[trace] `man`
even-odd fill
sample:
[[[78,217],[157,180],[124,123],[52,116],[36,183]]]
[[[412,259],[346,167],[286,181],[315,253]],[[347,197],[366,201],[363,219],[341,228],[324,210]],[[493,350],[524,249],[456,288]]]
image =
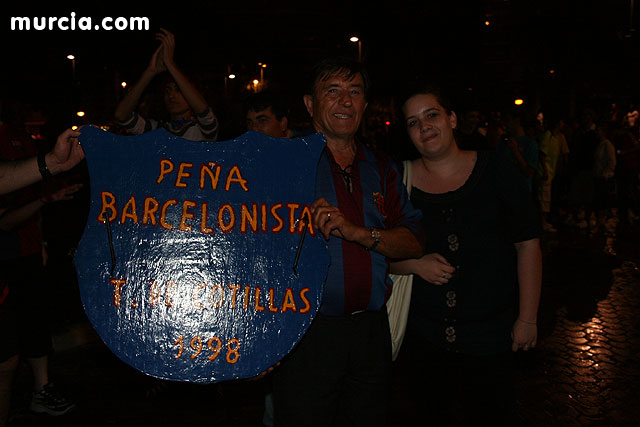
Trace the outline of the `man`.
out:
[[[269,91],[263,91],[249,96],[244,102],[243,109],[245,113],[247,130],[251,130],[259,132],[275,138],[290,138],[292,133],[288,126],[288,114],[281,97],[274,93]],[[265,399],[265,409],[263,417],[263,424],[266,426],[273,426],[273,398],[271,382],[271,376],[263,375],[266,390]]]
[[[85,157],[77,138],[81,133],[68,129],[59,136],[52,151],[44,155],[35,156],[24,160],[0,162],[0,194],[5,194],[72,168]],[[0,347],[0,427],[5,425],[11,398],[11,386],[14,372],[18,364],[18,350],[13,340],[11,340],[15,319],[10,311],[3,304],[9,294],[9,290],[4,272],[0,270],[0,324],[2,328],[0,335],[3,343]]]
[[[527,131],[521,122],[521,118],[517,116],[509,116],[506,121],[506,132],[501,138],[496,149],[499,154],[507,161],[513,162],[521,173],[527,184],[529,191],[532,191],[533,179],[537,169],[538,163],[538,144]],[[530,130],[530,124],[526,123]]]
[[[327,143],[320,159],[316,178],[317,199],[312,205],[312,220],[321,237],[326,239],[331,260],[319,313],[298,346],[281,364],[274,379],[275,422],[277,426],[309,425],[326,426],[341,424],[370,426],[385,425],[390,381],[391,343],[385,302],[391,291],[388,274],[388,258],[413,258],[422,256],[420,213],[410,205],[398,170],[387,156],[373,153],[355,138],[367,105],[368,77],[361,64],[350,60],[331,59],[323,61],[313,69],[312,85],[304,100],[315,130],[325,135]]]
[[[173,58],[175,47],[174,35],[163,28],[155,37],[162,42],[153,55],[147,68],[140,79],[118,105],[115,112],[115,117],[118,123],[130,132],[136,135],[163,127],[174,135],[187,139],[197,141],[216,141],[218,132],[218,124],[217,119],[201,94],[176,65]],[[170,121],[165,123],[154,120],[146,120],[134,111],[145,89],[156,76],[164,71],[168,71],[171,77],[163,85],[165,106],[170,117]]]
[[[252,130],[263,133],[270,136],[280,138],[288,138],[292,136],[291,131],[288,127],[288,116],[286,107],[283,104],[280,97],[270,92],[260,92],[249,97],[245,103],[244,107],[246,118],[246,125],[248,130]]]
[[[539,166],[537,171],[538,187],[538,200],[541,210],[543,227],[544,231],[552,232],[556,232],[556,229],[549,221],[552,210],[552,185],[559,172],[563,172],[566,165],[569,154],[569,148],[563,131],[565,127],[565,123],[563,119],[559,117],[553,117],[549,121],[549,128],[541,135],[539,144],[540,156]]]
[[[479,110],[472,108],[468,108],[463,114],[458,128],[457,129],[456,140],[461,150],[484,150],[489,149],[489,142],[486,135],[486,125],[482,115]],[[484,128],[484,134],[480,132]]]

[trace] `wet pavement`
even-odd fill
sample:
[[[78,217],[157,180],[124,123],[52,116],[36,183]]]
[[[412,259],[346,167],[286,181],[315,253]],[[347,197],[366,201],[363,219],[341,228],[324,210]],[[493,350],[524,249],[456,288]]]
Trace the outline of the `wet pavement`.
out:
[[[539,343],[536,350],[518,355],[517,384],[518,414],[524,425],[595,426],[640,426],[640,230],[616,229],[616,222],[612,221],[596,233],[562,226],[557,233],[546,233],[543,240],[544,268],[543,292],[539,317]],[[209,385],[200,385],[157,381],[138,372],[121,362],[106,349],[84,318],[76,290],[68,283],[59,285],[61,290],[52,302],[60,309],[54,319],[56,352],[51,361],[50,376],[78,406],[66,415],[55,417],[30,413],[28,409],[31,378],[27,365],[21,364],[15,382],[10,426],[215,426],[262,426],[264,381],[243,381]],[[392,420],[408,420],[407,408],[397,391],[402,387],[403,378],[395,377],[391,408]],[[411,425],[399,421],[390,425]]]

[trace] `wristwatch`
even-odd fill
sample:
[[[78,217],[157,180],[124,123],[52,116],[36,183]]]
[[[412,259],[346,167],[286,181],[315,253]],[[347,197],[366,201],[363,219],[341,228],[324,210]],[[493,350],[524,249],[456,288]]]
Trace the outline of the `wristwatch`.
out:
[[[370,235],[373,240],[373,241],[372,245],[367,248],[368,251],[374,250],[376,248],[380,241],[380,237],[381,237],[380,231],[375,228],[370,228]]]

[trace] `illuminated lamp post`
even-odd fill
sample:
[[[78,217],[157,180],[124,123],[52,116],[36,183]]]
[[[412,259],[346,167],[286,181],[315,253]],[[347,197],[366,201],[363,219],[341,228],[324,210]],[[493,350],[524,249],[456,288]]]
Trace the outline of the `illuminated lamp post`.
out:
[[[351,36],[349,40],[354,43],[357,43],[358,45],[358,62],[362,62],[362,42],[359,37],[355,36]]]
[[[67,59],[71,60],[72,66],[72,79],[75,85],[75,56],[71,54],[69,54],[68,56],[67,54]]]

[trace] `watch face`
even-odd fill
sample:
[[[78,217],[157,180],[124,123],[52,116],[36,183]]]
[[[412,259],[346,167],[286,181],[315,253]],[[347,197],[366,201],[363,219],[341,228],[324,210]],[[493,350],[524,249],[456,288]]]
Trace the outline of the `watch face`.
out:
[[[371,232],[371,236],[374,240],[378,241],[380,238],[380,231],[376,229],[372,229]]]

